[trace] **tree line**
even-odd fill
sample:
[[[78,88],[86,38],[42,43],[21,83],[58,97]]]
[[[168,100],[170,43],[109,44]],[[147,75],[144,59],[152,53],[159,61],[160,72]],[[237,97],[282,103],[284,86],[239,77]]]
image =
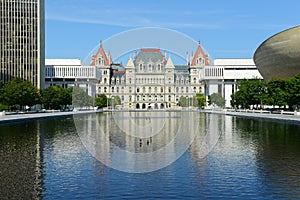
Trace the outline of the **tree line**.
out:
[[[100,95],[96,98],[89,96],[83,89],[79,87],[67,88],[63,88],[59,86],[51,86],[47,88],[40,92],[38,88],[32,85],[32,83],[28,81],[18,78],[14,79],[4,84],[0,79],[0,111],[7,110],[11,111],[20,110],[28,110],[32,107],[39,104],[46,109],[52,109],[59,110],[72,109],[72,107],[82,107],[95,106],[99,108],[105,107],[111,105],[121,105],[121,99],[117,96],[111,98],[107,98],[105,94]]]
[[[32,85],[32,83],[28,81],[16,78],[4,84],[1,80],[0,85],[0,110],[8,110],[12,111],[17,110],[27,110],[33,106],[39,104],[43,104],[44,108],[49,109],[65,109],[67,106],[72,104],[72,96],[73,88],[67,88],[65,89],[59,86],[52,86],[40,92],[38,88]]]
[[[258,79],[246,80],[246,79],[239,81],[237,85],[238,91],[231,96],[232,98],[231,103],[232,107],[239,108],[247,109],[251,107],[256,108],[263,108],[266,104],[274,107],[278,106],[285,109],[294,110],[299,108],[300,104],[300,74],[292,78],[282,79],[277,78],[272,80],[268,83],[263,80]]]

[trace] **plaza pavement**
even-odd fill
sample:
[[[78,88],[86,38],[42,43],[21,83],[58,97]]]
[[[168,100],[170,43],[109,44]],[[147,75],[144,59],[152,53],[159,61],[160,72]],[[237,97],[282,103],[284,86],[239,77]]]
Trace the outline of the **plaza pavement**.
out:
[[[67,116],[71,116],[79,114],[86,114],[100,112],[102,111],[71,111],[69,112],[52,112],[34,113],[30,113],[14,114],[10,114],[0,115],[0,124],[8,123],[23,122],[35,120],[40,119],[54,118]]]
[[[286,114],[288,113],[280,114],[272,114],[268,112],[269,113],[251,112],[242,112],[236,111],[218,110],[205,110],[200,112],[216,114],[221,114],[231,116],[233,116],[245,118],[259,119],[268,120],[285,123],[289,123],[296,124],[300,125],[300,115]]]
[[[224,110],[200,110],[199,112],[215,114],[220,114],[224,115],[241,117],[245,118],[260,119],[269,120],[286,123],[300,124],[300,115],[282,114],[277,114],[265,113],[255,112],[257,113],[249,112],[230,111]],[[7,123],[22,122],[35,120],[40,119],[54,118],[67,116],[71,116],[79,114],[86,114],[100,112],[104,112],[101,110],[94,111],[92,110],[90,111],[80,111],[60,112],[56,112],[34,113],[29,113],[8,115],[8,114],[4,115],[0,115],[0,124]]]

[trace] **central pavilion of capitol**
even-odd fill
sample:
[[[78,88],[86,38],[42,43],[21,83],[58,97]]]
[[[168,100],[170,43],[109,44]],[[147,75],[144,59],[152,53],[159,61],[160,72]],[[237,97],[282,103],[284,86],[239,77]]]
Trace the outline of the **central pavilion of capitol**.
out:
[[[133,52],[133,58],[130,57],[125,67],[114,65],[110,55],[104,51],[102,44],[101,42],[97,52],[92,58],[91,66],[95,66],[101,70],[101,79],[97,86],[97,94],[105,94],[111,98],[119,95],[123,108],[132,109],[170,109],[175,108],[178,104],[180,97],[184,97],[189,98],[193,97],[198,93],[204,93],[204,86],[199,78],[199,70],[203,69],[204,66],[209,66],[210,64],[208,55],[205,54],[199,43],[195,54],[191,54],[188,65],[174,65],[170,56],[158,49],[141,49],[137,52]]]

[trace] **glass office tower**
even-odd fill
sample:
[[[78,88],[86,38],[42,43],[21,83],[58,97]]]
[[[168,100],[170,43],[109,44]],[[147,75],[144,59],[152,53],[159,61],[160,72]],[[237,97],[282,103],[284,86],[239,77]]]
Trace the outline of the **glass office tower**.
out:
[[[31,82],[40,89],[43,89],[44,85],[44,74],[45,52],[44,4],[44,0],[0,0],[0,76],[0,80],[7,82],[18,77],[27,80]]]

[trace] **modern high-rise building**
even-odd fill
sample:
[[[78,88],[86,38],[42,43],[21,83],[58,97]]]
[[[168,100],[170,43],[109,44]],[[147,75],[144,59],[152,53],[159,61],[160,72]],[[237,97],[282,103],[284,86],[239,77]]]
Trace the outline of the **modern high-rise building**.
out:
[[[45,45],[44,6],[44,0],[0,0],[0,75],[0,80],[7,82],[15,78],[21,78],[31,82],[41,90],[44,86]]]

